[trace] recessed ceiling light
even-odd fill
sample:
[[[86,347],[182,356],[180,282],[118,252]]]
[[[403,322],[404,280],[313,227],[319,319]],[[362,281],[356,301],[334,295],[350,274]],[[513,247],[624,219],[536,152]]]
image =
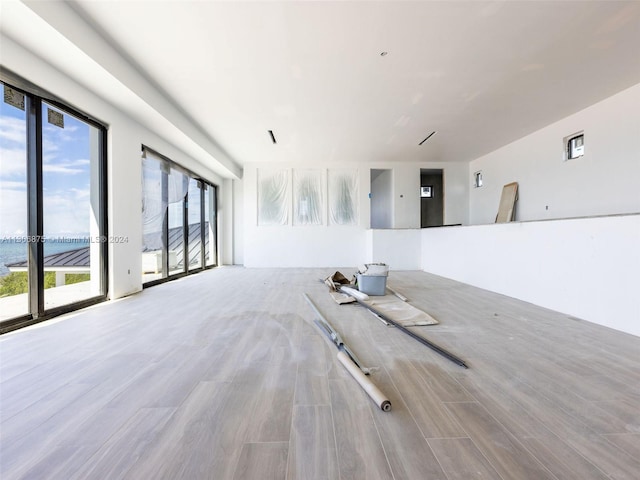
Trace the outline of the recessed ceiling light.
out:
[[[431,132],[424,140],[422,140],[419,144],[420,146],[424,143],[436,133],[436,131]]]
[[[380,56],[385,56],[389,53],[385,51],[384,51],[380,53]]]

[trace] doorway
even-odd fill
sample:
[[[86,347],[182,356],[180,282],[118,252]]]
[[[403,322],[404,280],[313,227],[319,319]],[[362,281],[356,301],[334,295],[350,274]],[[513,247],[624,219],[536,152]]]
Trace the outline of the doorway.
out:
[[[384,229],[393,228],[392,221],[392,212],[393,208],[392,199],[392,169],[371,169],[370,204],[370,228],[375,229]]]
[[[420,191],[421,213],[421,228],[439,226],[443,226],[443,212],[444,202],[443,179],[443,169],[421,169],[420,174],[420,181],[421,187]]]

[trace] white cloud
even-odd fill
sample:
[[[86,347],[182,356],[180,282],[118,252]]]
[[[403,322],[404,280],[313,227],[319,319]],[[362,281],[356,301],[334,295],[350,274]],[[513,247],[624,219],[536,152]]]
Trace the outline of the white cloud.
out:
[[[89,230],[90,206],[88,195],[83,198],[78,196],[76,192],[71,196],[68,191],[44,191],[44,233],[49,236],[83,234]]]
[[[85,159],[73,160],[60,161],[55,163],[50,163],[52,159],[50,158],[43,161],[43,171],[47,173],[52,173],[75,174],[83,173],[87,171],[86,166],[90,165],[90,161]]]
[[[26,182],[24,181],[8,181],[0,180],[0,190],[5,191],[11,190],[20,191],[26,191]]]
[[[0,139],[11,142],[18,143],[24,146],[26,145],[26,122],[22,119],[15,118],[7,116],[0,116]]]
[[[47,164],[43,165],[43,172],[48,173],[72,174],[78,174],[83,172],[83,170],[79,168],[75,168],[68,164],[64,164]]]
[[[89,188],[81,189],[76,188],[72,188],[68,190],[72,192],[73,192],[76,198],[78,199],[82,199],[89,198],[90,194],[90,190]]]
[[[6,188],[4,182],[0,186],[0,236],[10,236],[23,234],[27,227],[27,196],[26,191],[20,191],[16,189]]]
[[[43,129],[43,134],[44,140],[57,144],[65,142],[72,142],[77,140],[78,136],[71,135],[79,129],[77,125],[67,125],[63,128],[46,123]],[[66,118],[65,121],[66,124]]]
[[[60,148],[58,144],[50,139],[45,137],[43,140],[43,155],[44,159],[49,158],[53,159],[57,155],[51,155],[55,152],[59,152]]]
[[[15,177],[26,177],[26,149],[13,149],[0,147],[0,178]]]

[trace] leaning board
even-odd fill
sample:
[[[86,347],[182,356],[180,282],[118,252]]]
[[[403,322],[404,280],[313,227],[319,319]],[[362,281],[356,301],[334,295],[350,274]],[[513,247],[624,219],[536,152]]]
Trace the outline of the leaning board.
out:
[[[517,199],[518,185],[517,181],[504,185],[500,201],[499,208],[495,223],[507,223],[515,220],[515,203]]]

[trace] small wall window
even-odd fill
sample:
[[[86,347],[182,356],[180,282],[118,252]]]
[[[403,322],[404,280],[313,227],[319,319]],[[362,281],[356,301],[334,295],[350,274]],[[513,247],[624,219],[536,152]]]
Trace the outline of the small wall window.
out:
[[[568,136],[564,138],[565,152],[565,159],[568,160],[575,159],[583,156],[585,147],[584,140],[584,132],[579,132]]]
[[[483,181],[482,172],[480,171],[474,173],[474,188],[478,188],[483,186]]]

